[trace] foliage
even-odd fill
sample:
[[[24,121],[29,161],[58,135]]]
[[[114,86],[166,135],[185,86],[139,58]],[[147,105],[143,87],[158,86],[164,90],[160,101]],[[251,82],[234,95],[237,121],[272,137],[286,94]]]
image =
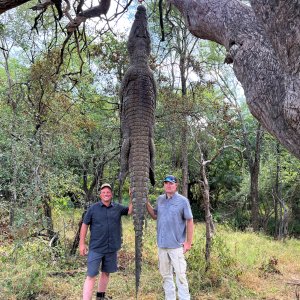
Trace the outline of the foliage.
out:
[[[46,203],[53,209],[67,210],[96,200],[97,188],[103,181],[111,182],[117,197],[118,183],[120,140],[119,104],[118,90],[128,59],[126,47],[127,36],[117,31],[102,33],[96,38],[92,29],[87,26],[85,42],[79,39],[77,45],[73,39],[67,42],[61,66],[61,48],[62,36],[57,36],[51,12],[46,13],[39,31],[30,31],[35,19],[25,5],[4,15],[1,25],[1,39],[0,96],[0,198],[5,220],[9,220],[9,214],[15,213],[15,229],[23,227],[28,231],[39,229],[47,224],[44,207]],[[216,223],[224,223],[243,230],[251,230],[249,191],[250,180],[246,157],[244,153],[243,126],[247,129],[251,151],[255,146],[255,134],[256,122],[247,110],[241,88],[234,79],[231,67],[223,65],[225,53],[216,43],[196,40],[187,30],[182,19],[176,10],[171,10],[165,23],[166,42],[162,44],[157,5],[149,3],[147,7],[152,40],[152,55],[150,65],[156,77],[158,91],[156,113],[155,141],[156,149],[156,186],[150,189],[149,199],[154,204],[158,194],[162,193],[162,178],[168,173],[173,173],[181,182],[183,163],[183,149],[182,130],[188,125],[187,151],[189,180],[189,195],[195,219],[204,220],[200,185],[199,154],[199,141],[206,159],[213,157],[223,145],[229,145],[207,170],[209,182],[213,218]],[[263,145],[259,183],[259,208],[261,230],[272,235],[275,231],[274,194],[278,160],[280,165],[280,189],[288,214],[288,231],[290,235],[299,236],[300,229],[299,170],[299,161],[282,149],[277,154],[276,142],[267,134]],[[279,207],[279,213],[283,215],[283,206]],[[123,188],[128,191],[128,180]],[[4,53],[9,54],[6,62]],[[12,83],[9,87],[9,76]]]
[[[213,239],[212,248],[211,259],[211,263],[208,269],[205,259],[205,234],[202,228],[202,236],[198,236],[199,232],[196,232],[194,240],[192,249],[188,255],[188,267],[190,271],[191,275],[194,279],[198,278],[200,285],[200,287],[196,280],[196,286],[191,285],[191,289],[196,293],[199,288],[205,290],[210,290],[215,288],[219,288],[224,280],[228,279],[234,281],[236,280],[240,272],[235,258],[229,250],[223,237],[217,233]]]
[[[278,259],[275,257],[271,257],[268,262],[263,262],[262,266],[259,269],[261,273],[261,275],[259,276],[266,277],[270,274],[280,274],[282,275],[280,271],[277,268],[278,263]]]

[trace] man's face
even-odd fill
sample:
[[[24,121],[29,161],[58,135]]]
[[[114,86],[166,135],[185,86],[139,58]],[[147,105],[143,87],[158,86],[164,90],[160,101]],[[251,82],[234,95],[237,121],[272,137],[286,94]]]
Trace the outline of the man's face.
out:
[[[100,199],[101,199],[103,203],[110,203],[110,202],[112,198],[112,190],[111,192],[110,188],[106,187],[104,188],[100,191]]]
[[[164,189],[167,194],[174,194],[177,190],[177,183],[170,182],[166,181],[168,182],[164,182]]]

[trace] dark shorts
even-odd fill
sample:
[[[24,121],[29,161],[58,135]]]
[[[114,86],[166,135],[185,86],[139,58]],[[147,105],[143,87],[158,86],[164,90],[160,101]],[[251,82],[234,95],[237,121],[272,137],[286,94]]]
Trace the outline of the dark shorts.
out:
[[[101,265],[101,272],[112,273],[117,271],[117,252],[108,253],[104,254],[95,252],[94,251],[90,251],[88,252],[87,265],[88,269],[87,271],[87,275],[91,277],[93,277],[99,274],[100,263]]]

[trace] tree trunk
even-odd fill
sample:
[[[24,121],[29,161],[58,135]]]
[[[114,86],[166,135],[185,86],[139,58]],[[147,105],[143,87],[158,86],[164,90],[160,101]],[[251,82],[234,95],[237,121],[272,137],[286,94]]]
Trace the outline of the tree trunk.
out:
[[[277,200],[281,197],[280,192],[280,186],[279,188],[280,182],[280,147],[279,143],[276,143],[276,169],[275,188],[274,207],[274,237],[277,238],[279,237],[279,232],[278,211],[278,207],[279,201]]]
[[[103,164],[99,164],[98,168],[95,171],[93,175],[93,179],[89,186],[88,183],[88,162],[85,163],[83,167],[83,186],[82,188],[85,194],[85,205],[86,205],[95,201],[94,195],[95,193],[95,188],[98,184],[100,178],[101,179],[103,175]],[[96,167],[93,164],[92,168]]]
[[[17,182],[18,170],[16,154],[16,142],[14,138],[12,138],[11,152],[12,158],[12,167],[13,169],[11,187],[11,201],[10,206],[9,221],[9,225],[12,227],[15,219],[15,209],[17,205]],[[16,115],[14,111],[13,115],[12,126],[12,132],[16,131],[15,130],[15,119]]]
[[[54,230],[52,216],[52,209],[50,205],[50,199],[48,196],[44,196],[43,199],[43,203],[44,215],[46,219],[47,233],[50,238],[52,238],[54,234]]]
[[[8,101],[10,105],[12,110],[11,131],[11,153],[12,171],[12,175],[10,187],[10,199],[9,222],[9,226],[13,226],[14,221],[15,217],[15,209],[17,205],[17,194],[18,170],[17,147],[17,143],[14,136],[16,136],[16,130],[17,108],[17,103],[14,99],[13,92],[13,83],[10,72],[8,63],[10,50],[4,39],[1,39],[1,46],[2,52],[4,59],[4,64],[5,72],[7,77],[8,89],[7,93]]]
[[[228,52],[226,62],[233,62],[233,68],[237,78],[242,83],[250,111],[257,118],[264,128],[278,139],[290,152],[300,159],[300,100],[300,82],[299,78],[300,70],[300,18],[298,1],[287,1],[283,0],[273,1],[251,0],[251,7],[234,0],[200,0],[196,1],[184,0],[170,0],[170,3],[175,5],[185,18],[186,25],[193,34],[200,38],[214,41],[224,46]]]
[[[183,196],[188,197],[188,146],[188,141],[187,130],[188,130],[186,121],[184,119],[184,123],[182,126],[182,130],[181,134],[182,140],[181,146],[182,166],[182,185],[181,183],[182,190],[181,192]]]
[[[181,91],[182,101],[186,101],[187,91],[187,76],[189,67],[187,63],[189,59],[189,55],[191,55],[188,50],[189,45],[187,43],[187,30],[184,28],[179,28],[181,34],[178,34],[177,43],[177,47],[180,53],[179,65],[181,81]],[[183,118],[182,122],[181,131],[181,149],[182,171],[182,185],[181,183],[182,192],[181,190],[183,196],[188,197],[188,135],[187,115],[185,110],[182,117]],[[182,36],[182,41],[178,40],[179,36]]]
[[[284,239],[287,237],[288,233],[288,209],[286,204],[283,198],[279,199],[278,199],[280,203],[280,220],[279,229],[279,233],[278,235],[279,239]]]
[[[253,230],[258,232],[260,223],[259,216],[259,204],[258,183],[260,167],[260,163],[261,147],[263,135],[263,131],[260,124],[259,123],[257,130],[256,139],[256,143],[254,159],[251,160],[250,169],[250,191],[251,211],[251,215]]]
[[[42,127],[43,122],[41,120],[42,109],[37,112],[35,131],[33,135],[34,143],[35,149],[33,146],[33,151],[36,151],[36,160],[33,171],[34,176],[33,177],[35,189],[35,197],[40,200],[42,205],[43,209],[44,216],[46,220],[46,227],[48,236],[51,238],[55,235],[53,223],[52,214],[51,199],[47,191],[45,191],[45,164],[44,166],[45,160],[44,155],[45,155],[43,142]]]
[[[258,189],[258,182],[259,168],[257,165],[251,170],[250,175],[250,192],[251,212],[251,221],[253,229],[256,233],[259,229],[260,221],[259,212],[259,208]]]
[[[76,231],[75,237],[73,241],[72,247],[70,251],[70,255],[75,255],[76,252],[78,248],[80,239],[80,232],[84,217],[87,211],[87,207],[85,205],[85,208],[80,220],[78,224],[77,233]]]
[[[210,203],[209,184],[207,179],[206,170],[206,165],[202,158],[202,161],[201,170],[202,182],[201,187],[204,204],[205,213],[206,233],[206,248],[205,253],[206,265],[206,269],[207,271],[210,266],[211,246],[212,239],[214,232],[214,226],[212,216],[210,212]]]
[[[275,206],[276,204],[275,211],[275,229],[277,229],[276,234],[278,235],[274,236],[278,239],[283,239],[287,236],[288,232],[288,209],[284,199],[282,196],[282,185],[280,176],[281,168],[280,146],[277,142],[277,146],[276,148],[277,152],[276,165],[276,178],[275,185],[276,183],[275,190]]]
[[[293,223],[295,224],[296,222],[296,225],[299,219],[300,221],[300,200],[297,196],[297,199],[295,201],[291,201],[291,206],[290,210],[291,216],[291,221],[293,225]]]

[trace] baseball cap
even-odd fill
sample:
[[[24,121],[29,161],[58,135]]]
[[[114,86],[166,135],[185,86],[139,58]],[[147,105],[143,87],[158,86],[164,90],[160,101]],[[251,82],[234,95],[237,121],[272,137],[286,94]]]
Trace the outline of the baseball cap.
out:
[[[108,188],[111,190],[112,190],[112,188],[110,184],[106,183],[105,183],[101,185],[100,190],[102,190],[102,189],[107,187]]]
[[[164,179],[164,182],[169,182],[176,183],[177,182],[177,178],[175,176],[171,175],[167,175]]]

